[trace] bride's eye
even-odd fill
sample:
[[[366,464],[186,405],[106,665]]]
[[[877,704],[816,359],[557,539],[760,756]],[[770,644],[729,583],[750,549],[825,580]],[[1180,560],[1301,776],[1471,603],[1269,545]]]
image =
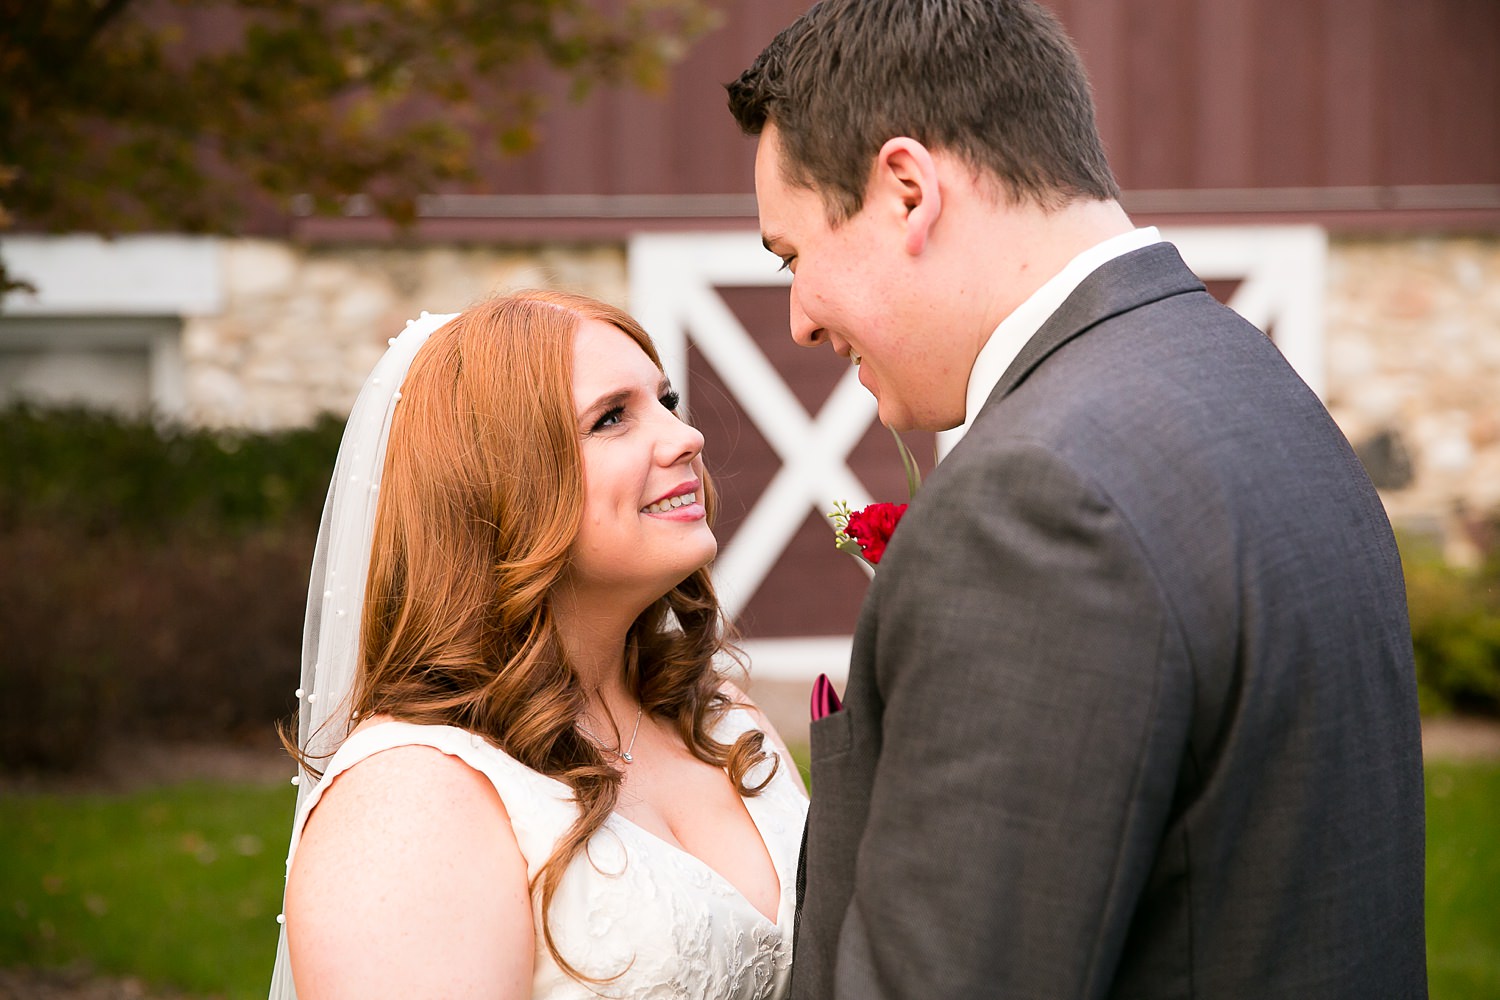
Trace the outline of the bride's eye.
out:
[[[681,402],[680,394],[675,391],[669,391],[662,396],[659,401],[664,408],[674,413],[677,413]]]
[[[616,406],[605,412],[595,423],[590,430],[596,432],[609,427],[618,425],[621,421],[625,412],[623,406]]]

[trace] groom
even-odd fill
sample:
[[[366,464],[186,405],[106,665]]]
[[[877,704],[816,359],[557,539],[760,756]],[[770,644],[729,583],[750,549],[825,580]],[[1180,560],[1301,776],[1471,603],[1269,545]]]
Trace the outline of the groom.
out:
[[[812,725],[813,790],[792,990],[795,1000],[910,998],[1423,998],[1423,784],[1411,648],[1398,555],[1381,503],[1335,424],[1265,336],[1215,301],[1154,229],[1136,229],[1119,206],[1078,57],[1057,23],[1032,0],[824,0],[784,30],[729,90],[732,113],[759,141],[755,178],[764,243],[794,274],[789,307],[793,340],[848,356],[890,427],[962,430],[963,438],[925,482],[887,549],[860,616],[843,710]]]

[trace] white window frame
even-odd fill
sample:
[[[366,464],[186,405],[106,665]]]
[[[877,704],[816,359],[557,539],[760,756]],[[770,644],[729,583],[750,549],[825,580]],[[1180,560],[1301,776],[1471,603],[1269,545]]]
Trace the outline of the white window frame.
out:
[[[215,238],[168,235],[128,236],[110,239],[92,235],[75,234],[59,236],[12,235],[0,241],[0,253],[12,278],[30,283],[34,290],[10,292],[0,304],[0,319],[17,321],[11,325],[23,338],[46,326],[23,321],[67,319],[77,326],[79,338],[144,349],[148,358],[148,394],[153,411],[161,416],[179,416],[185,408],[184,369],[180,332],[183,320],[191,316],[218,314],[225,306],[219,243]]]

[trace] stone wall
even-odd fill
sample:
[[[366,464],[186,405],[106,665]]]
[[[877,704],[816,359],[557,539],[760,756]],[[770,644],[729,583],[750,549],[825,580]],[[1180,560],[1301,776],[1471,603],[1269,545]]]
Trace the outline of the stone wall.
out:
[[[1439,237],[1341,237],[1331,241],[1325,318],[1329,408],[1370,471],[1397,526],[1443,539],[1450,561],[1473,562],[1482,547],[1496,543],[1490,535],[1500,514],[1500,235]]]
[[[627,302],[624,247],[613,245],[488,248],[427,247],[404,249],[373,247],[302,248],[268,240],[231,240],[223,242],[224,303],[219,313],[185,317],[182,338],[186,418],[200,424],[262,429],[307,424],[322,412],[347,413],[365,377],[393,336],[422,311],[455,312],[479,299],[504,290],[525,287],[555,287],[581,292],[621,306]]]

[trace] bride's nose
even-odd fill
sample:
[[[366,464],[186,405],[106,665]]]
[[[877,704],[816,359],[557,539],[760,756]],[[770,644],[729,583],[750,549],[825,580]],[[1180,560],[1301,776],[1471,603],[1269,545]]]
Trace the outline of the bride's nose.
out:
[[[663,422],[663,430],[658,440],[657,451],[658,458],[663,466],[672,466],[690,462],[701,454],[704,444],[704,437],[698,429],[675,415],[668,415]]]

